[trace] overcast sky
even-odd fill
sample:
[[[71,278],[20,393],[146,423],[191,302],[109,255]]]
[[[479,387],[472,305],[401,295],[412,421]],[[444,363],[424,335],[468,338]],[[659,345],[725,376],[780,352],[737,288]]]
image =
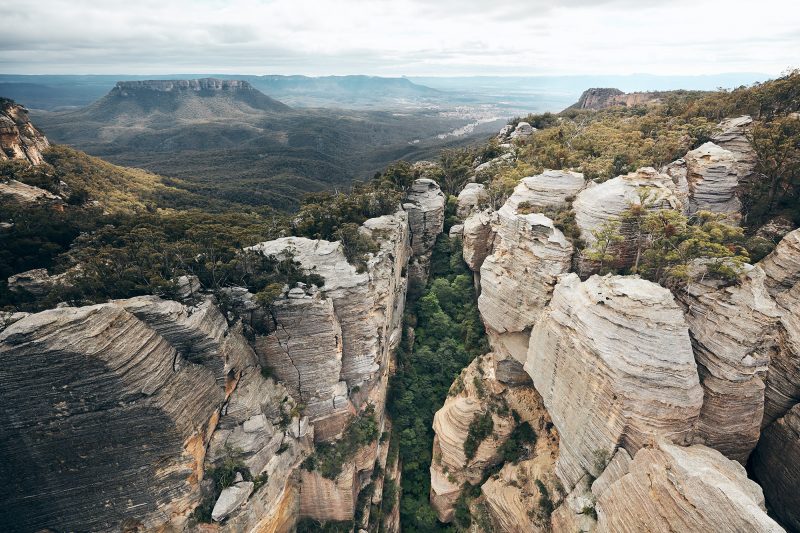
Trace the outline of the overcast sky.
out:
[[[756,72],[776,75],[788,68],[800,66],[800,8],[796,0],[514,0],[102,0],[3,0],[0,28],[0,72],[25,74],[64,73],[162,74],[175,73],[443,75],[631,74],[708,74],[728,72]]]

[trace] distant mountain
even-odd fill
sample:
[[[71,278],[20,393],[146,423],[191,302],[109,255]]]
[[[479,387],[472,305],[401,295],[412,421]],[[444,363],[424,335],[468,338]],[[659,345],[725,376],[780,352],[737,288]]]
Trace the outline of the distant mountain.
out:
[[[116,164],[146,169],[176,180],[172,185],[214,198],[253,205],[268,205],[282,209],[290,209],[298,204],[304,193],[346,187],[354,180],[366,178],[400,157],[413,160],[435,156],[441,146],[468,142],[482,136],[479,129],[473,136],[437,138],[471,123],[472,119],[432,110],[402,112],[292,108],[264,94],[248,81],[204,78],[195,80],[130,80],[116,83],[106,95],[83,109],[57,112],[32,112],[37,122],[53,142],[67,144]],[[349,81],[365,88],[374,82],[368,79]]]

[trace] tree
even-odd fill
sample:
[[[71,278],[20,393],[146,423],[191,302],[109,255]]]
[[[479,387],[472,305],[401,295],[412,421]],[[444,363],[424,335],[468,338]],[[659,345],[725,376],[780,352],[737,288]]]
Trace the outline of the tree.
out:
[[[785,198],[790,195],[797,196],[800,185],[800,119],[792,116],[777,118],[769,122],[756,123],[749,135],[749,139],[756,154],[756,170],[768,177],[768,185],[766,193],[766,200],[763,210],[763,216],[769,216],[773,212],[776,202]]]
[[[592,231],[595,241],[585,255],[591,261],[599,263],[599,272],[603,274],[604,265],[613,262],[617,257],[612,253],[614,246],[624,241],[624,238],[619,234],[620,226],[620,222],[615,220],[610,220],[605,222],[598,228]]]

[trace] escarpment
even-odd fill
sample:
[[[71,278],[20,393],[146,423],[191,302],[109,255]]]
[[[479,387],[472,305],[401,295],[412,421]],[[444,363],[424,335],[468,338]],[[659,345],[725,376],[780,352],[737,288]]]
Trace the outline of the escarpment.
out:
[[[0,98],[0,161],[7,160],[22,160],[34,165],[41,164],[44,160],[42,152],[50,146],[46,137],[32,125],[28,117],[28,110],[24,107],[5,99]]]

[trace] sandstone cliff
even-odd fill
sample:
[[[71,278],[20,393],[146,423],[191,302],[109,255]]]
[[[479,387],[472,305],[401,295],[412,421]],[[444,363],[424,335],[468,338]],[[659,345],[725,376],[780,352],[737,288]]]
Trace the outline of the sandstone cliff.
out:
[[[648,92],[643,92],[625,93],[618,89],[614,88],[591,88],[584,91],[577,102],[572,107],[579,109],[589,109],[598,110],[616,106],[633,107],[643,105],[652,104],[660,102],[660,98],[658,93]]]
[[[442,232],[444,221],[446,198],[436,182],[426,178],[415,180],[408,193],[403,207],[408,214],[408,223],[411,236],[411,246],[413,253],[413,258],[409,264],[409,282],[412,287],[423,287],[427,281],[430,268],[430,261],[432,250],[438,236]]]
[[[12,159],[23,160],[35,165],[45,162],[41,153],[49,147],[49,143],[46,137],[30,123],[28,116],[28,110],[22,106],[5,99],[0,98],[0,161]]]

